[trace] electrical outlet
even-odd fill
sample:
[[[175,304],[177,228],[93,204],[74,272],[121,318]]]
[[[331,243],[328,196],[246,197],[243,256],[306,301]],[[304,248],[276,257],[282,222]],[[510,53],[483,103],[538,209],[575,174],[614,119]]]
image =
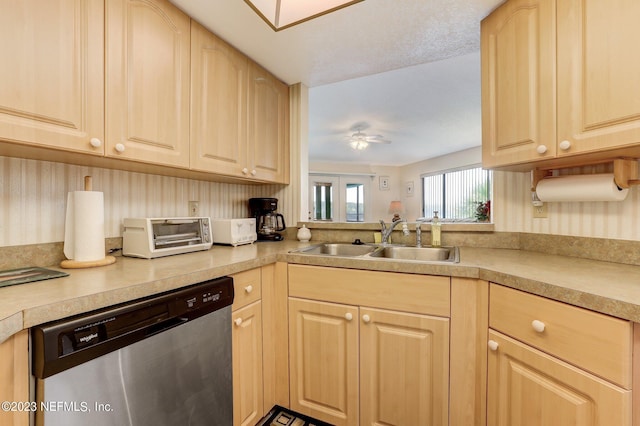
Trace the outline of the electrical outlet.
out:
[[[193,217],[199,216],[199,201],[189,201],[188,204],[188,208],[189,214],[192,218]]]
[[[548,216],[547,205],[548,204],[544,203],[540,206],[532,206],[533,210],[533,218],[547,218]]]

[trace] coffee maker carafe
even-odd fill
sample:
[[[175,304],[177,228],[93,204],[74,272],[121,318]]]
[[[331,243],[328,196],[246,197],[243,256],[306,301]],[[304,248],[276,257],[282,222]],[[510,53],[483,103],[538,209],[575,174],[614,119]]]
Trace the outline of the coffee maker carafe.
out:
[[[286,227],[283,215],[275,212],[278,200],[275,198],[250,198],[249,203],[250,215],[256,219],[256,229],[258,240],[271,241],[280,241],[285,238],[278,231],[284,231]]]

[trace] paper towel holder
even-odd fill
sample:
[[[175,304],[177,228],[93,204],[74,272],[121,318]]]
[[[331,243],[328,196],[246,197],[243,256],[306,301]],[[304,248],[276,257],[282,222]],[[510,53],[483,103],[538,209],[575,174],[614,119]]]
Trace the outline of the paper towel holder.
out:
[[[89,268],[109,265],[116,262],[115,256],[107,255],[102,259],[90,261],[79,261],[71,259],[65,259],[60,262],[60,267],[66,269],[74,269]],[[84,191],[92,191],[92,176],[84,176]]]
[[[615,158],[594,163],[582,164],[580,166],[592,165],[612,162],[613,164],[614,181],[619,188],[624,189],[628,188],[631,186],[640,184],[640,179],[638,179],[638,160],[629,158]],[[535,168],[531,172],[531,191],[536,193],[536,187],[541,180],[552,175],[552,169]]]

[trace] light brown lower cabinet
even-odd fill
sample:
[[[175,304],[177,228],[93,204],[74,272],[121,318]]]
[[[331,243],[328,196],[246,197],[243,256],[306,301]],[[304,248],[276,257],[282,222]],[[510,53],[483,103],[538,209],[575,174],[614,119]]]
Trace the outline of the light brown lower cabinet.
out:
[[[487,424],[493,426],[532,426],[549,425],[632,426],[632,401],[633,373],[638,374],[638,366],[634,366],[633,355],[640,345],[634,346],[634,325],[630,322],[495,284],[490,284],[489,308]]]
[[[232,348],[233,388],[233,426],[253,426],[262,418],[264,410],[263,403],[264,394],[263,381],[263,341],[262,318],[262,272],[260,267],[235,274],[232,276],[234,280],[234,302],[232,306]]]
[[[632,395],[630,390],[623,389],[545,353],[499,333],[491,330],[489,335],[492,348],[489,352],[488,375],[488,425],[497,426],[583,425],[588,426],[631,426]]]
[[[261,301],[257,301],[232,313],[233,328],[233,380],[234,386],[233,395],[234,403],[233,422],[234,426],[253,426],[261,419],[263,411],[263,393],[262,324]]]
[[[290,374],[291,408],[335,425],[448,425],[449,337],[449,318],[301,299],[290,297],[289,302]]]
[[[0,344],[0,401],[4,401],[22,403],[29,401],[29,367],[28,330],[22,330],[9,338]],[[0,425],[13,426],[25,426],[29,425],[29,411],[16,411],[4,409],[0,411]]]

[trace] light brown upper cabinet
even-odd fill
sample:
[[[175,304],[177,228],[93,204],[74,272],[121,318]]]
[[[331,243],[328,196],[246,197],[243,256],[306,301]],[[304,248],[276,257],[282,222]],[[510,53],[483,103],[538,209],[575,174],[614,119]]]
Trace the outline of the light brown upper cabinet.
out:
[[[242,175],[243,168],[247,168],[246,153],[246,102],[247,58],[239,52],[196,22],[192,22],[191,48],[192,52],[191,81],[191,102],[192,106],[191,123],[191,167],[196,170],[209,171],[231,175]]]
[[[192,31],[191,138],[192,142],[191,165],[192,169],[263,181],[288,182],[288,87],[242,54],[194,21]]]
[[[288,86],[278,80],[274,76],[250,60],[248,71],[249,82],[248,87],[248,129],[247,133],[248,143],[247,149],[249,162],[249,174],[256,179],[285,183],[289,183],[289,97]]]
[[[100,155],[104,153],[104,7],[103,0],[49,1],[25,0],[3,7],[0,16],[0,55],[2,62],[0,69],[0,139],[30,145]]]
[[[558,165],[570,166],[587,160],[591,162],[621,155],[637,156],[640,152],[640,97],[631,95],[640,92],[640,58],[634,54],[634,40],[640,39],[640,29],[634,23],[640,19],[640,3],[621,0],[595,0],[586,5],[586,0],[509,0],[483,20],[481,30],[483,136],[483,166],[491,167],[538,164],[552,159]]]
[[[106,141],[105,154],[109,156],[139,161],[188,168],[189,161],[190,18],[166,0],[108,0],[106,4]]]

